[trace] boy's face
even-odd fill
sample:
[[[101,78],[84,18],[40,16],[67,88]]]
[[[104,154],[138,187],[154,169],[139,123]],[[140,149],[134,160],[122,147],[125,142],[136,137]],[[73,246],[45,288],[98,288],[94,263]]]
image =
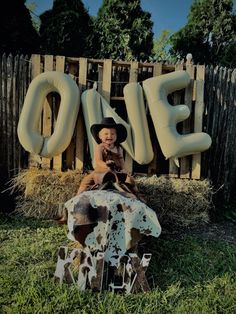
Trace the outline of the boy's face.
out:
[[[117,139],[117,134],[116,129],[112,128],[105,128],[101,129],[101,130],[98,135],[101,141],[106,144],[111,145],[115,143]]]

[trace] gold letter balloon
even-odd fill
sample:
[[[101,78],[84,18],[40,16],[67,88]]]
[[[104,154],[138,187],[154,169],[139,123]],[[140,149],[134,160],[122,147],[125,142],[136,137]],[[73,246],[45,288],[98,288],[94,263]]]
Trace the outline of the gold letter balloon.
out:
[[[19,141],[26,151],[37,154],[43,157],[51,158],[63,152],[69,145],[73,134],[80,105],[80,93],[77,85],[69,75],[56,71],[49,71],[41,74],[34,78],[29,86],[21,113],[18,125],[18,133]],[[50,92],[58,92],[61,98],[60,106],[54,131],[50,137],[44,137],[40,134],[39,127],[39,123],[45,99]]]

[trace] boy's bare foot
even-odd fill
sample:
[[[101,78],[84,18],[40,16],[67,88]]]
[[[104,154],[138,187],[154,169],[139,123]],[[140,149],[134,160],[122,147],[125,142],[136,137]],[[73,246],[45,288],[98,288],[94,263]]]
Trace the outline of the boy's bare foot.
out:
[[[61,219],[56,220],[57,224],[67,224],[67,218],[63,217],[59,218]]]

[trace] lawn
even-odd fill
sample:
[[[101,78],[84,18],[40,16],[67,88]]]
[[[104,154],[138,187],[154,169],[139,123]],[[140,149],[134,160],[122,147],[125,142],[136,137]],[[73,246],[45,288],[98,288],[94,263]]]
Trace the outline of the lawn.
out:
[[[60,226],[49,220],[26,219],[21,217],[1,215],[0,224],[0,313],[69,313],[97,313],[138,313],[142,314],[153,313],[236,313],[236,243],[218,239],[212,239],[194,236],[189,232],[185,234],[177,235],[163,233],[158,239],[145,239],[141,241],[140,251],[152,253],[152,258],[147,273],[147,277],[151,287],[151,292],[127,295],[117,294],[110,292],[92,292],[88,290],[81,292],[73,285],[64,284],[60,286],[53,279],[57,258],[57,251],[60,246],[68,243],[67,236],[67,226]]]

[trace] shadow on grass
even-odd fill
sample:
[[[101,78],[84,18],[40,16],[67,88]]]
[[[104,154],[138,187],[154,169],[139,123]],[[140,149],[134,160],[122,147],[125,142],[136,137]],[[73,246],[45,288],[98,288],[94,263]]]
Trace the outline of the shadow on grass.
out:
[[[222,276],[227,273],[231,273],[236,272],[236,244],[228,243],[224,241],[217,241],[200,239],[194,236],[184,235],[180,238],[174,239],[162,234],[158,239],[152,238],[146,239],[140,243],[140,251],[143,253],[152,253],[152,258],[146,274],[150,285],[153,288],[160,287],[158,288],[164,289],[173,284],[181,283],[181,287],[192,287],[198,284],[212,280],[213,278]]]
[[[53,226],[57,226],[56,222],[54,220],[38,218],[28,218],[13,212],[8,214],[4,213],[0,213],[0,229],[5,229],[9,230],[14,229],[14,230],[19,229],[26,228],[28,227],[32,229],[44,228],[48,228]]]

